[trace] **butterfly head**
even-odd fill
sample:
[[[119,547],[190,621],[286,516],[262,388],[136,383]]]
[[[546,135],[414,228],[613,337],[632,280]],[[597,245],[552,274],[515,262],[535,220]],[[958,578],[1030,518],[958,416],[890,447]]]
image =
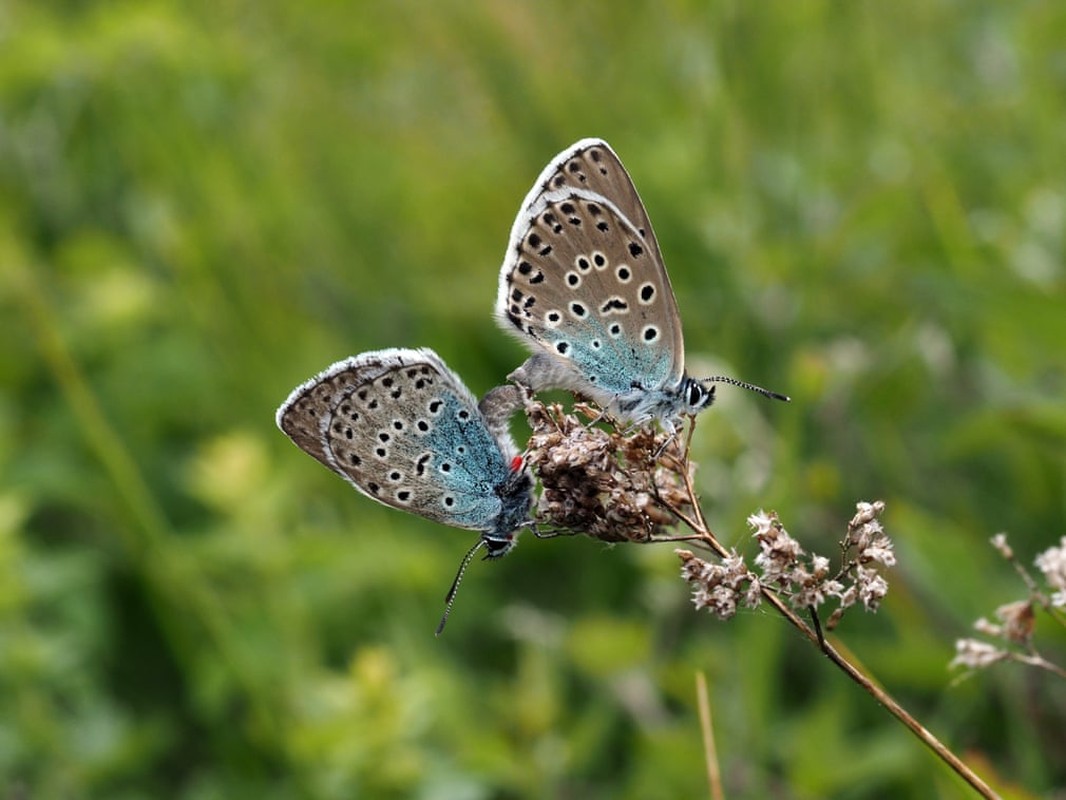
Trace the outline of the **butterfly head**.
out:
[[[527,525],[533,503],[533,493],[534,481],[521,455],[515,455],[510,462],[508,478],[498,485],[495,491],[501,502],[500,511],[494,522],[493,528],[482,533],[486,549],[486,558],[493,559],[501,557],[511,551],[516,544],[518,532]]]

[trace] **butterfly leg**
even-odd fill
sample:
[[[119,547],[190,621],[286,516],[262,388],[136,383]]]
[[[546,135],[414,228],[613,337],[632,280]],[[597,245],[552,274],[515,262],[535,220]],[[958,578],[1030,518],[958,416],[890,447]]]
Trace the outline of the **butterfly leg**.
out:
[[[485,394],[478,404],[478,409],[490,434],[496,439],[506,457],[511,460],[511,470],[516,473],[522,465],[522,460],[518,455],[518,448],[513,439],[510,428],[510,420],[516,412],[525,408],[531,399],[529,392],[523,387],[511,384],[506,384],[494,388]]]
[[[565,536],[567,537],[579,535],[579,532],[566,529],[558,528],[550,530],[546,530],[540,527],[534,522],[530,522],[528,525],[529,528],[537,538],[546,539],[561,537]]]
[[[580,394],[588,394],[589,384],[570,362],[543,352],[537,352],[530,356],[526,361],[507,376],[509,380],[535,393],[549,389],[561,389]]]
[[[490,431],[499,438],[499,434],[508,431],[510,419],[516,412],[524,408],[530,397],[528,390],[520,385],[506,384],[494,388],[485,394],[478,404],[479,410],[483,416]]]

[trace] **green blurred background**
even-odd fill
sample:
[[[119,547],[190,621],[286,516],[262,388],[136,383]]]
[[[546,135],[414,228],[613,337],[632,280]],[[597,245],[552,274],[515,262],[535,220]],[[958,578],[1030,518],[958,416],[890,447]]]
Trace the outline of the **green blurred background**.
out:
[[[3,3],[0,14],[0,798],[674,798],[707,796],[693,675],[706,671],[726,790],[732,798],[970,797],[959,781],[770,611],[746,612],[727,625],[693,612],[670,546],[609,548],[585,538],[523,542],[504,562],[472,565],[445,637],[432,636],[454,568],[475,537],[376,506],[298,450],[274,428],[274,410],[294,385],[343,356],[390,346],[433,346],[480,395],[525,357],[491,320],[498,268],[519,202],[552,155],[582,136],[606,137],[627,164],[656,224],[683,316],[691,372],[735,375],[793,395],[788,407],[725,387],[695,434],[699,486],[711,523],[725,541],[750,548],[745,516],[772,507],[806,547],[831,556],[857,500],[885,499],[900,562],[881,614],[847,616],[838,636],[904,705],[1011,797],[1062,796],[1066,773],[1066,688],[1011,665],[954,684],[946,665],[974,619],[1025,591],[986,541],[1004,529],[1025,564],[1066,532],[1066,311],[1063,260],[1066,213],[1066,5],[1022,2],[664,2],[622,5],[470,0],[383,3],[147,2]],[[1066,661],[1062,632],[1038,628],[1051,657]]]

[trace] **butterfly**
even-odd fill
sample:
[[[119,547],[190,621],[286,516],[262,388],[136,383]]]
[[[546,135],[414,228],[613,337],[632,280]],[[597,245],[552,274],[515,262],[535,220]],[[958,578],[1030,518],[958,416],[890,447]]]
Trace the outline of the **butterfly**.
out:
[[[533,480],[507,429],[508,419],[520,404],[518,387],[502,386],[488,393],[479,404],[460,379],[433,350],[425,348],[376,350],[340,361],[294,389],[275,414],[278,426],[297,446],[348,481],[359,492],[383,504],[454,527],[481,532],[480,538],[465,556],[446,599],[446,611],[437,632],[443,630],[457,587],[471,558],[483,546],[489,559],[500,558],[514,548],[519,530],[529,525],[533,496]]]
[[[508,377],[533,391],[551,388],[567,389],[591,398],[607,412],[625,422],[639,424],[656,418],[672,433],[683,415],[693,415],[713,404],[716,381],[735,385],[784,401],[787,397],[730,377],[691,378],[685,371],[683,336],[677,304],[651,223],[631,178],[610,146],[601,139],[582,139],[559,154],[547,165],[526,197],[513,226],[499,280],[495,315],[501,327],[533,350],[533,355]]]

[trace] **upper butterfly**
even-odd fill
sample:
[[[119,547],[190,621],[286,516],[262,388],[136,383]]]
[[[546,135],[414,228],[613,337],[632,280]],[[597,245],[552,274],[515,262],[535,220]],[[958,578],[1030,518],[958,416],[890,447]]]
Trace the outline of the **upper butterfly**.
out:
[[[788,397],[729,377],[693,378],[685,373],[683,337],[677,304],[650,221],[631,178],[610,146],[601,139],[582,139],[555,157],[546,167],[523,202],[512,229],[500,279],[495,313],[501,326],[533,349],[534,354],[508,377],[534,391],[556,387],[584,394],[620,420],[639,424],[656,418],[672,433],[683,414],[694,414],[713,404],[715,381],[740,386],[783,401]]]
[[[455,527],[479,531],[482,536],[465,557],[446,600],[447,608],[438,631],[442,630],[463,570],[476,551],[483,546],[489,559],[503,556],[515,546],[518,531],[528,524],[533,500],[533,481],[507,429],[509,415],[521,404],[519,390],[513,386],[497,387],[479,402],[433,350],[391,349],[367,353],[341,361],[296,388],[277,411],[277,425],[299,447],[352,484],[360,492],[381,503]]]

